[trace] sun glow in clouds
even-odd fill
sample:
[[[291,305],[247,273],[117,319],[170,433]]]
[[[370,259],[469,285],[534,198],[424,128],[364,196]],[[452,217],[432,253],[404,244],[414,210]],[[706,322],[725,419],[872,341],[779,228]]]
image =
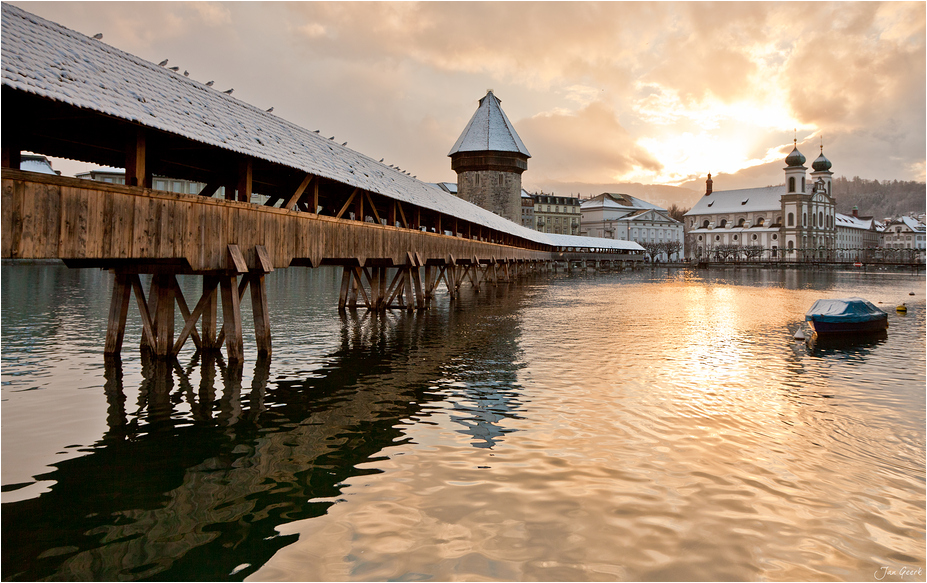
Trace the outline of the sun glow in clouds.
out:
[[[711,95],[697,102],[682,99],[677,92],[652,84],[638,84],[638,89],[646,93],[632,108],[649,127],[635,142],[659,161],[663,167],[660,172],[640,171],[621,179],[668,184],[677,184],[711,173],[734,173],[743,169],[775,161],[783,157],[782,150],[787,144],[759,143],[768,139],[770,133],[796,129],[815,132],[817,127],[797,121],[783,105],[785,101],[774,90],[759,99],[725,103]]]

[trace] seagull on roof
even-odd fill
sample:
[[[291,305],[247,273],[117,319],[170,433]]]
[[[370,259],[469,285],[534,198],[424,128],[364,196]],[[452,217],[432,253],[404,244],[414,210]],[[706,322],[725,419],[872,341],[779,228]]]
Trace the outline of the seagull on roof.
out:
[[[101,40],[103,38],[103,34],[101,33],[96,33],[92,38],[97,40]]]
[[[177,66],[173,66],[175,67],[170,67],[169,69],[176,72],[179,71],[179,67]]]
[[[381,164],[384,160],[384,158],[381,158],[379,161]]]
[[[269,113],[273,112],[274,108],[273,106],[271,107],[270,108],[265,111]]]
[[[330,140],[334,140],[334,136],[332,136],[328,139]]]
[[[317,133],[317,134],[321,131],[317,129],[318,130],[314,130],[314,134],[315,133]]]
[[[184,72],[184,76],[188,77],[189,75],[189,73],[186,69]]]
[[[162,61],[157,65],[164,67],[162,66],[166,66],[168,62],[168,59],[166,59]]]
[[[223,92],[224,94],[231,95],[234,89],[232,88],[230,88],[230,89]]]
[[[348,142],[347,141],[343,143],[342,146],[346,146]]]
[[[214,83],[215,82],[211,80],[206,83],[207,88],[208,87],[212,87]]]

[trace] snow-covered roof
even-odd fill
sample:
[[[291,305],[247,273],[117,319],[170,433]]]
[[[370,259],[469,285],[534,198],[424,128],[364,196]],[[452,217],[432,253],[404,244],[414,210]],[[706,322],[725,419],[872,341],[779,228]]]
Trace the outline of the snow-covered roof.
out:
[[[911,230],[917,232],[921,232],[925,231],[925,225],[914,218],[909,216],[903,216],[894,220],[885,228],[901,223]]]
[[[560,247],[589,248],[599,248],[620,250],[627,251],[644,251],[643,247],[636,242],[593,237],[587,237],[571,235],[545,234],[551,240],[551,244]]]
[[[21,156],[20,169],[33,172],[56,175],[58,173],[53,169],[49,160],[45,156],[24,154]]]
[[[550,235],[529,229],[445,192],[440,186],[421,181],[320,135],[190,78],[39,17],[7,3],[2,3],[2,85],[13,89],[180,136],[196,142],[290,167],[444,214],[544,245],[556,245]],[[487,103],[485,137],[495,145],[506,136],[498,131],[501,119],[508,131],[511,126],[498,104],[498,99],[490,93],[480,103]],[[514,140],[518,151],[529,155],[512,128],[508,139]],[[600,239],[576,237],[589,240],[586,245],[576,242],[576,247],[602,247]]]
[[[490,90],[479,102],[479,106],[447,156],[460,152],[485,151],[518,152],[530,158],[530,154],[513,127],[501,107],[501,102]]]
[[[835,213],[835,223],[836,227],[852,228],[864,230],[871,230],[873,223],[873,219],[861,219],[857,217],[850,216],[839,213]]]
[[[753,212],[774,212],[781,209],[781,196],[787,193],[785,185],[779,185],[757,188],[752,188],[735,190],[715,191],[708,195],[702,196],[694,206],[684,216],[690,216],[712,214],[723,214]]]
[[[604,193],[582,202],[581,207],[584,210],[593,210],[598,208],[623,210],[638,209],[652,209],[665,210],[658,206],[636,197],[627,194],[619,193]]]

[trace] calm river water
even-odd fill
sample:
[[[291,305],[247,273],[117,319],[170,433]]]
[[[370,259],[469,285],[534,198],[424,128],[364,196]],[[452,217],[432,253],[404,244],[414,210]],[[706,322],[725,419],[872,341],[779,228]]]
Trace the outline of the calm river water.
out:
[[[256,363],[248,300],[244,301],[246,363],[241,371],[185,348],[175,364],[143,362],[137,349],[141,326],[133,303],[122,361],[105,366],[102,353],[112,276],[106,272],[50,266],[2,267],[2,578],[6,580],[733,580],[925,580],[925,280],[923,275],[645,269],[617,274],[542,276],[472,294],[468,286],[453,304],[442,294],[424,314],[337,314],[338,272],[335,268],[277,270],[267,278],[275,350],[272,362]],[[888,335],[855,346],[809,346],[791,338],[814,299],[852,295],[882,303],[889,313]],[[195,302],[196,280],[182,280],[188,302]]]

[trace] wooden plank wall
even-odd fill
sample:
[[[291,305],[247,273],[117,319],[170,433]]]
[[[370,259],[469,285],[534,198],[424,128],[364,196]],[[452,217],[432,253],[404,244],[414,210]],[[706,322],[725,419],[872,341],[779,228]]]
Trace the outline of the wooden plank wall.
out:
[[[325,263],[378,262],[405,265],[408,253],[418,253],[424,262],[443,262],[450,256],[464,260],[548,261],[554,254],[394,227],[285,210],[238,202],[3,169],[0,236],[3,258],[88,260],[86,266],[115,267],[115,260],[136,260],[141,264],[170,261],[182,271],[207,272],[227,269],[227,245],[238,244],[250,268],[258,267],[254,246],[263,245],[268,251],[275,268],[286,268],[295,260],[315,266]]]

